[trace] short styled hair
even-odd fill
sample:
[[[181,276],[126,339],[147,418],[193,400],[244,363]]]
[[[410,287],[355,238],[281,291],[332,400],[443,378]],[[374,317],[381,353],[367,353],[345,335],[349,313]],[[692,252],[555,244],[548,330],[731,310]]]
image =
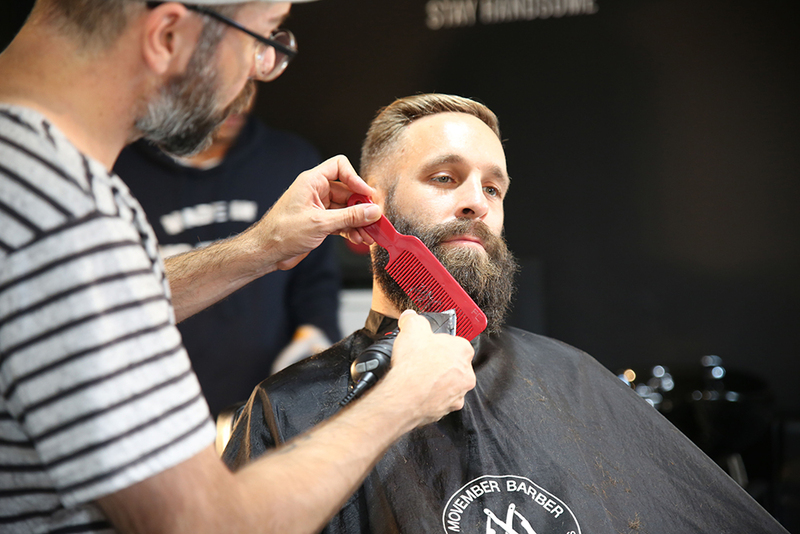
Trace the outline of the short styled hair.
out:
[[[83,47],[110,47],[125,29],[132,14],[146,4],[146,0],[36,0],[31,17],[54,26],[67,35],[76,39]],[[206,6],[227,16],[233,16],[243,3],[212,5]],[[205,21],[205,27],[213,21],[209,20]]]
[[[469,114],[482,120],[502,141],[497,116],[486,106],[469,98],[453,95],[434,93],[415,95],[398,99],[380,110],[372,122],[362,145],[360,168],[360,173],[366,179],[373,182],[372,175],[388,156],[407,126],[421,118],[440,113],[452,112]]]

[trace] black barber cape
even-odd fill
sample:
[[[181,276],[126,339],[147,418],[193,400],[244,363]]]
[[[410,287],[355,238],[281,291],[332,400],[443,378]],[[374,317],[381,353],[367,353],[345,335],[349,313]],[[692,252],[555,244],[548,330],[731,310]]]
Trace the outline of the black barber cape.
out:
[[[498,335],[479,336],[474,363],[478,386],[467,395],[464,408],[434,423],[414,430],[394,444],[323,532],[332,533],[605,534],[636,533],[769,533],[786,531],[721,469],[644,400],[591,357],[563,343],[514,328],[506,328]],[[365,327],[318,356],[305,360],[262,382],[249,399],[223,457],[235,469],[338,412],[338,402],[348,393],[350,361],[378,337],[396,327],[396,322],[372,311]]]

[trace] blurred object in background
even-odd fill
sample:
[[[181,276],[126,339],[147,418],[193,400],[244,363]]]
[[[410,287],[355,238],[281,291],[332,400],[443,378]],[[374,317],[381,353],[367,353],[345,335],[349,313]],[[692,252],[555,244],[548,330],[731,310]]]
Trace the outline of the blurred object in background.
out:
[[[774,419],[773,399],[764,381],[755,375],[725,368],[720,356],[703,356],[696,368],[656,365],[647,372],[627,369],[617,376],[634,388],[638,394],[667,417],[703,450],[725,468],[730,456],[739,454],[769,433],[770,426]],[[746,487],[746,476],[740,479],[736,476],[737,470],[725,470],[742,485]]]
[[[789,460],[787,438],[795,440],[794,447],[800,446],[800,423],[776,412],[774,400],[765,380],[755,374],[725,367],[721,357],[714,355],[702,356],[696,366],[657,365],[647,369],[628,368],[618,372],[618,377],[674,424],[790,530],[800,503],[800,464],[794,466]]]
[[[273,362],[271,372],[273,374],[305,358],[323,351],[328,348],[332,344],[329,338],[320,328],[309,324],[305,324],[298,327],[294,334],[291,343],[282,350],[277,356]]]

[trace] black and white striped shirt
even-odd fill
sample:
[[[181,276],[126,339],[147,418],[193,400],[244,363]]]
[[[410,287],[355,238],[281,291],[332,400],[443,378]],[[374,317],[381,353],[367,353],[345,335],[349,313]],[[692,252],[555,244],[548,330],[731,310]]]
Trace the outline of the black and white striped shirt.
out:
[[[142,210],[121,180],[95,161],[83,155],[40,114],[28,109],[0,104],[0,532],[101,532],[111,530],[92,501],[149,477],[188,458],[213,442],[214,427],[174,322],[168,286],[154,236]]]

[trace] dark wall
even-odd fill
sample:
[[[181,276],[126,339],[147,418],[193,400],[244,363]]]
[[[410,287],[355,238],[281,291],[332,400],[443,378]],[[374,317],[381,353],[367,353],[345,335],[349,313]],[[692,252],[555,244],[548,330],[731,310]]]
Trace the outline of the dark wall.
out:
[[[4,49],[8,44],[24,21],[33,4],[33,0],[23,0],[18,2],[4,2],[0,7],[0,49]]]
[[[370,0],[328,0],[295,7],[287,24],[298,36],[301,54],[282,78],[262,88],[256,112],[271,124],[300,132],[315,142],[325,155],[344,153],[357,163],[361,138],[376,110],[396,97],[426,91],[450,92],[478,98],[499,114],[514,186],[507,201],[507,236],[512,249],[525,260],[524,299],[518,306],[516,321],[580,347],[611,368],[695,362],[704,354],[719,354],[728,365],[766,377],[784,410],[800,409],[800,209],[800,46],[796,30],[800,21],[794,2],[773,0],[598,0],[596,13],[487,24],[456,9],[442,19],[443,9],[469,6],[469,2],[410,0],[389,3]],[[25,14],[25,3],[5,3],[0,10],[4,44]],[[543,0],[491,1],[480,7],[523,6],[594,6],[590,1]],[[431,29],[443,20],[467,24]]]

